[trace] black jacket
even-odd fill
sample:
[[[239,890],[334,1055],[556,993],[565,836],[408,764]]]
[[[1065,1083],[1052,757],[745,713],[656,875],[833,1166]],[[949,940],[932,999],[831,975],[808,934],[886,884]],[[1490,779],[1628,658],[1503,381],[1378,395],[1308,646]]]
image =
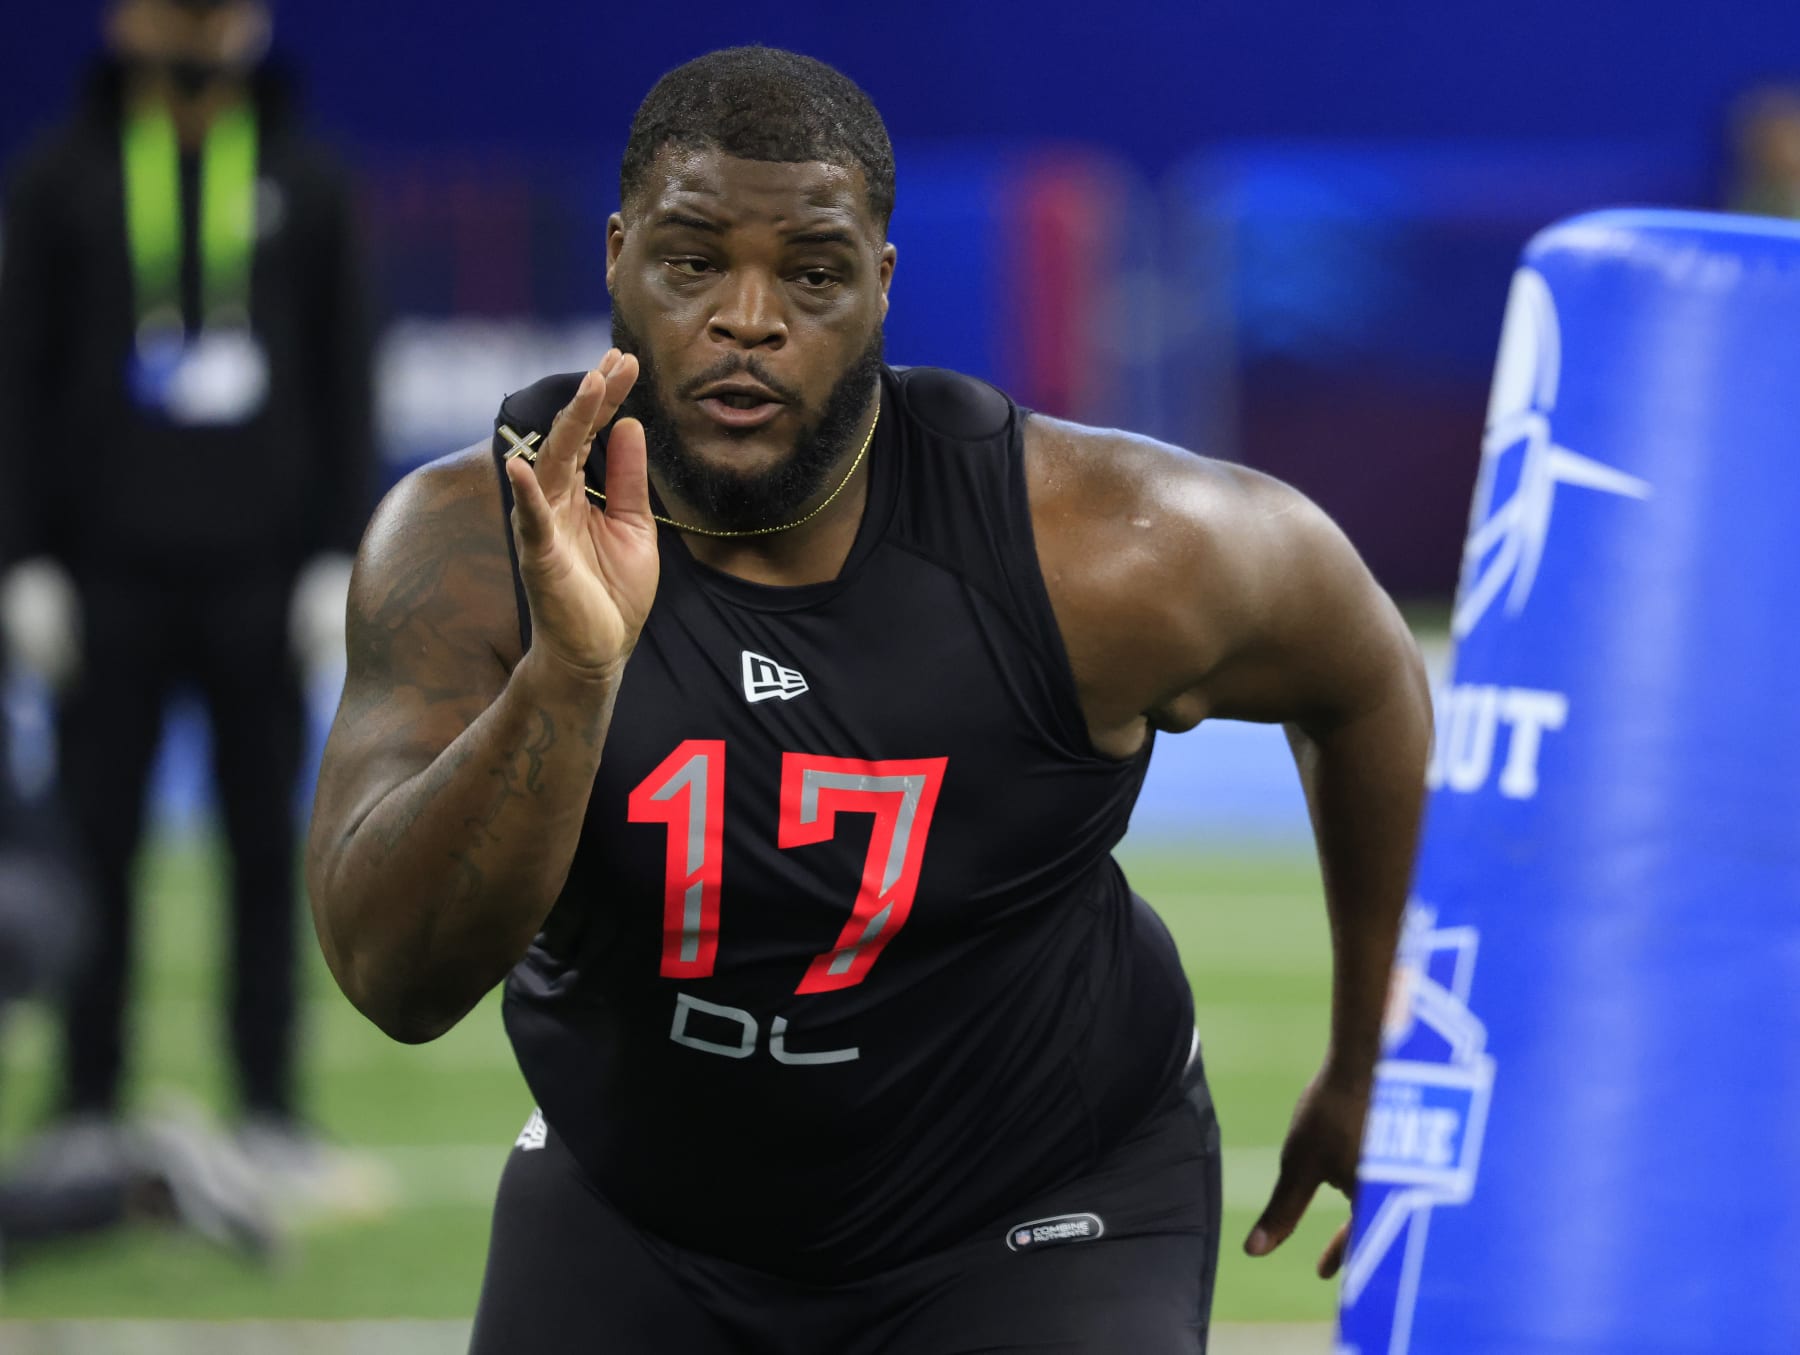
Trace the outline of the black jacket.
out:
[[[135,339],[133,284],[124,225],[120,140],[122,78],[116,68],[101,67],[75,114],[25,153],[10,176],[0,234],[0,565],[45,552],[74,567],[289,568],[321,549],[353,550],[368,512],[373,476],[369,309],[357,262],[348,182],[334,163],[296,134],[278,81],[258,78],[258,235],[252,265],[252,327],[269,355],[270,395],[260,414],[240,426],[173,427],[139,411],[127,393],[127,366]]]

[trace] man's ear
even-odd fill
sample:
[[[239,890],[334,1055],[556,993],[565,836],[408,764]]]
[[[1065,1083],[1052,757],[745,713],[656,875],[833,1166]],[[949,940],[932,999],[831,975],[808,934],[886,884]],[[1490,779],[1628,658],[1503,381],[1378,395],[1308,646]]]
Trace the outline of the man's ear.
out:
[[[897,249],[890,241],[882,247],[878,264],[878,275],[880,290],[880,311],[884,320],[887,315],[889,306],[889,291],[897,259]]]
[[[606,285],[609,292],[613,289],[617,264],[624,245],[625,227],[621,213],[615,212],[609,216],[606,229]]]

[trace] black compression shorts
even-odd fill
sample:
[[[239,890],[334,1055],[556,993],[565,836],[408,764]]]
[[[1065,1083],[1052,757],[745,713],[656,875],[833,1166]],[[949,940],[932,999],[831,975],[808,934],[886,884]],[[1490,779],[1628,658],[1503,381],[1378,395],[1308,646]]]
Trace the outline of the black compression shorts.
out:
[[[1030,1201],[958,1245],[867,1278],[826,1285],[783,1279],[681,1248],[634,1226],[588,1183],[558,1139],[537,1121],[508,1160],[501,1182],[470,1355],[945,1355],[1048,1352],[1068,1355],[1203,1355],[1206,1343],[1220,1226],[1219,1130],[1197,1058],[1182,1091],[1089,1174]]]

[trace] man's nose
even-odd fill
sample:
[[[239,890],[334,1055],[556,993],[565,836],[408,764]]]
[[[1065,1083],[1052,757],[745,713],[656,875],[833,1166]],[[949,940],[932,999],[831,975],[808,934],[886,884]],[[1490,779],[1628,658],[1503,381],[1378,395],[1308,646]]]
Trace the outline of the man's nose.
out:
[[[785,345],[787,334],[786,318],[778,281],[756,270],[742,270],[728,276],[719,294],[719,303],[709,323],[709,334],[714,340],[743,348],[776,350]]]

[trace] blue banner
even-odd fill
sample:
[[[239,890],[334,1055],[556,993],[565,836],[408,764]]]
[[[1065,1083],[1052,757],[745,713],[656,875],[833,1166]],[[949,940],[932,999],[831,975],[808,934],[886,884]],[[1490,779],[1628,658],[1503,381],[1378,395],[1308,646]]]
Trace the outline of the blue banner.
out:
[[[1700,1355],[1800,1351],[1800,969],[1800,705],[1794,694],[1800,638],[1786,611],[1800,584],[1793,525],[1800,510],[1800,229],[1783,223],[1685,213],[1615,212],[1583,216],[1545,231],[1528,248],[1509,295],[1452,626],[1456,647],[1440,702],[1427,828],[1393,982],[1343,1290],[1339,1355]]]

